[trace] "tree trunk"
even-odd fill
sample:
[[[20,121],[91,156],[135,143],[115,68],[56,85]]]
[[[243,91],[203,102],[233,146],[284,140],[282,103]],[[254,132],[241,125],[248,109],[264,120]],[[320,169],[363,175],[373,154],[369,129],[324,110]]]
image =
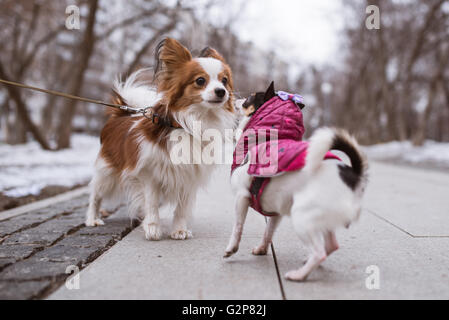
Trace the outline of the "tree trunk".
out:
[[[428,96],[428,102],[424,111],[420,114],[419,114],[417,130],[413,137],[413,144],[419,146],[423,144],[426,136],[427,124],[428,124],[434,100],[438,90],[438,85],[441,79],[444,75],[444,71],[448,63],[449,59],[449,50],[446,50],[444,54],[436,50],[436,59],[439,63],[439,67],[431,80],[429,85]]]
[[[96,14],[98,7],[98,0],[91,0],[89,3],[89,12],[87,26],[83,36],[83,39],[79,45],[78,50],[81,54],[78,62],[74,65],[76,70],[69,93],[73,95],[79,95],[81,91],[85,73],[88,67],[89,61],[92,55],[95,43],[95,38],[94,29],[96,18]],[[57,130],[57,148],[60,149],[70,147],[70,138],[72,131],[72,121],[76,111],[77,100],[70,99],[63,105]]]
[[[434,98],[437,90],[437,80],[435,77],[431,82],[428,94],[428,99],[427,104],[424,111],[419,114],[418,123],[416,130],[413,136],[413,144],[416,146],[422,146],[425,140],[427,128],[427,123],[428,123],[433,104]]]
[[[15,103],[16,105],[17,114],[27,131],[28,131],[32,134],[36,141],[40,144],[43,149],[47,150],[51,150],[49,145],[45,138],[42,134],[39,129],[32,121],[24,101],[23,101],[18,88],[10,85],[4,86],[7,88],[9,96]],[[2,65],[0,63],[0,78],[8,80],[8,78],[4,70]]]
[[[50,95],[48,99],[48,101],[44,108],[42,110],[41,115],[42,121],[41,125],[41,129],[43,133],[47,138],[50,137],[51,139],[51,134],[50,134],[52,130],[53,124],[54,107],[56,102],[56,96]]]

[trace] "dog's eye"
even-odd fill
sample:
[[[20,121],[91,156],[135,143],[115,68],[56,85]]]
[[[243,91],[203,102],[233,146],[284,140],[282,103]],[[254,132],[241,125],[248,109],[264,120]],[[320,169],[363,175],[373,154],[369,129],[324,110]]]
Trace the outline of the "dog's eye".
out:
[[[250,97],[248,98],[243,102],[242,107],[245,108],[249,107],[252,103]]]
[[[197,85],[202,86],[206,83],[206,79],[202,77],[200,77],[195,80],[195,81]]]
[[[228,82],[228,78],[227,77],[223,77],[222,81],[223,85],[226,85]]]

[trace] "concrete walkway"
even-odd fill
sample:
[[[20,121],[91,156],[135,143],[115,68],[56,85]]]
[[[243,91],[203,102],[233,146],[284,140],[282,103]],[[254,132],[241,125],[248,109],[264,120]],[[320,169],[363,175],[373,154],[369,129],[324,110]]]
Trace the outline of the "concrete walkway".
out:
[[[337,232],[341,249],[332,255],[303,283],[288,282],[282,278],[285,272],[302,264],[305,260],[307,252],[298,241],[291,227],[289,219],[284,219],[274,238],[275,260],[271,251],[267,256],[258,257],[251,255],[251,248],[257,245],[263,233],[265,221],[262,216],[253,212],[249,213],[239,253],[228,259],[222,258],[234,221],[233,198],[229,185],[228,168],[223,168],[217,172],[206,192],[199,195],[193,225],[194,240],[176,241],[168,239],[169,213],[165,210],[165,239],[158,242],[145,241],[141,228],[137,228],[80,273],[80,290],[68,290],[64,285],[48,298],[53,299],[283,299],[394,299],[424,298],[449,299],[449,174],[440,172],[376,163],[371,163],[371,180],[366,194],[365,208],[361,220],[349,229]],[[367,289],[366,281],[376,276],[371,270],[378,270],[378,277],[372,283],[377,283],[379,288]]]

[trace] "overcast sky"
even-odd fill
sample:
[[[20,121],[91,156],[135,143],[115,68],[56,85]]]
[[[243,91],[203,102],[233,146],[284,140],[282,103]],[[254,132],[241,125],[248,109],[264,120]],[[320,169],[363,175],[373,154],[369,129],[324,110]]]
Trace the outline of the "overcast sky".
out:
[[[239,17],[238,23],[232,26],[241,39],[254,42],[257,46],[263,49],[274,48],[283,59],[292,59],[307,63],[332,63],[337,57],[341,38],[339,33],[343,26],[343,6],[340,0],[250,0]],[[213,20],[219,20],[219,16],[223,16],[223,10],[229,10],[229,15],[239,10],[241,0],[235,0],[234,7],[227,0],[228,6],[218,8],[214,14]]]

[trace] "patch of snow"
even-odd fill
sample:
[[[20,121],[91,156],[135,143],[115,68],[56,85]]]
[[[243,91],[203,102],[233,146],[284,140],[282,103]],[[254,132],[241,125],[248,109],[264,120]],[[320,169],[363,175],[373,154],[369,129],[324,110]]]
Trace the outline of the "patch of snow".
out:
[[[426,164],[435,165],[442,167],[449,168],[449,143],[445,143],[428,140],[421,146],[415,146],[409,141],[404,141],[402,142],[396,141],[364,147],[364,149],[370,158],[377,160],[399,160],[407,163],[416,164]]]
[[[69,187],[88,182],[92,176],[94,163],[100,147],[99,138],[75,133],[72,137],[72,148],[56,151],[45,151],[35,142],[31,142],[21,145],[14,145],[0,144],[0,191],[6,195],[12,197],[16,197],[39,194],[42,189],[50,185],[55,185]]]

